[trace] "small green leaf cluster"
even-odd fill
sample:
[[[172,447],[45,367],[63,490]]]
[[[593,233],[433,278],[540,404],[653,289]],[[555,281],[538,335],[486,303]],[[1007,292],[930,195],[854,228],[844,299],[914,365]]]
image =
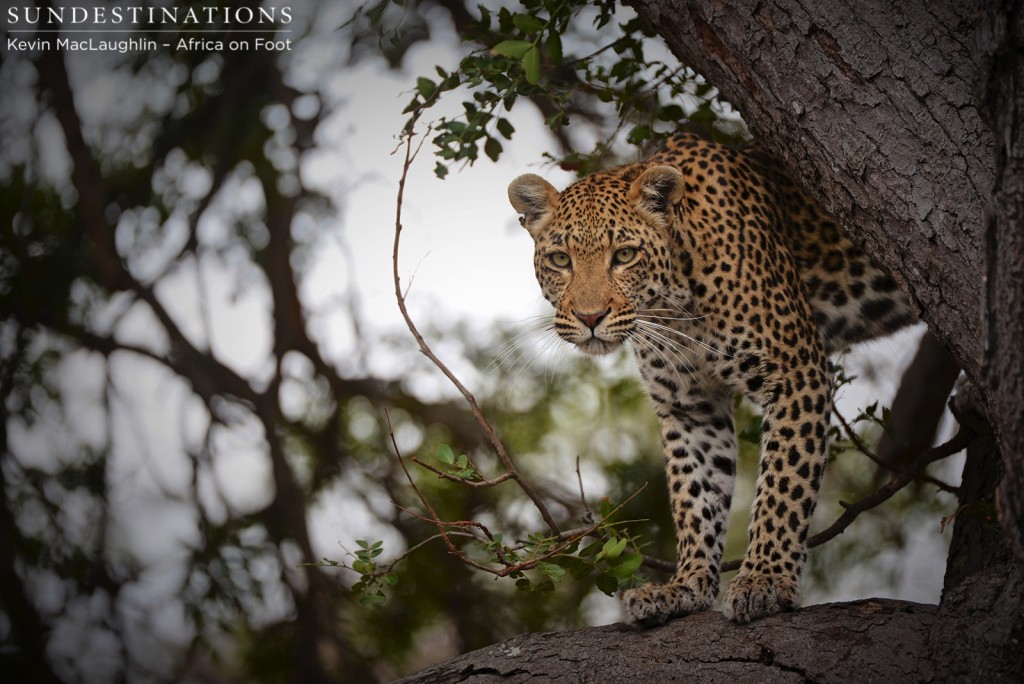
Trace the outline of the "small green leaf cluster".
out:
[[[602,503],[603,520],[584,536],[568,541],[536,532],[516,548],[501,545],[501,537],[497,535],[489,547],[494,559],[503,563],[524,566],[508,574],[519,590],[532,592],[553,592],[557,584],[568,577],[579,582],[593,576],[598,589],[611,597],[621,587],[643,583],[638,574],[644,559],[637,542],[628,533],[617,529],[612,521],[619,509],[606,499]]]
[[[593,117],[595,103],[612,106],[607,116],[621,122],[612,137],[624,126],[631,124],[625,140],[640,147],[657,141],[686,119],[713,124],[718,117],[713,89],[679,66],[645,59],[643,43],[654,35],[634,17],[611,27],[618,4],[613,0],[586,2],[582,0],[520,0],[518,11],[505,7],[495,10],[479,6],[479,17],[460,27],[465,39],[483,47],[467,55],[453,73],[436,66],[437,78],[419,77],[414,96],[405,111],[413,115],[407,125],[407,133],[415,117],[435,104],[443,94],[465,86],[469,92],[459,116],[439,118],[433,125],[437,176],[444,178],[452,162],[474,163],[482,153],[496,161],[515,130],[505,115],[522,96],[534,100],[544,112],[548,126],[557,131],[570,123],[570,115]],[[590,52],[581,56],[565,55],[562,38],[588,17],[601,36],[611,36],[604,45],[586,45]],[[574,152],[552,160],[581,174],[589,173],[609,152],[610,139],[597,144],[593,152],[582,154]],[[689,112],[677,100],[685,95],[701,103]],[[583,94],[590,102],[583,105]]]
[[[511,110],[520,94],[542,94],[541,70],[562,63],[561,37],[571,16],[587,3],[576,2],[564,3],[529,1],[521,3],[526,12],[514,12],[505,7],[495,11],[479,6],[480,16],[467,28],[467,38],[489,48],[475,51],[463,59],[454,74],[436,66],[438,81],[424,77],[418,78],[415,96],[406,109],[406,113],[414,113],[433,105],[443,93],[465,86],[472,92],[471,98],[462,103],[463,113],[456,117],[443,117],[434,124],[436,154],[440,160],[435,168],[436,175],[442,178],[448,173],[448,162],[464,161],[470,163],[477,160],[481,151],[495,162],[503,151],[503,142],[512,139],[514,127],[500,112]],[[549,16],[546,20],[536,16],[542,11]]]
[[[360,574],[360,580],[352,586],[352,593],[358,596],[360,605],[365,605],[381,604],[385,602],[386,596],[383,590],[384,586],[394,586],[398,580],[397,575],[378,566],[376,559],[383,553],[383,542],[379,540],[371,543],[365,540],[356,540],[358,548],[353,554],[354,560],[351,565],[351,569]],[[338,562],[325,560],[328,565],[338,566]]]
[[[842,426],[832,424],[828,430],[829,446],[829,461],[834,460],[845,452],[853,450],[859,451],[865,448],[862,438],[858,437],[856,426],[863,424],[870,428],[874,426],[887,433],[891,415],[888,407],[879,407],[879,402],[875,402],[859,410],[855,416]],[[835,374],[832,393],[834,402],[839,390],[855,380],[857,376],[847,375],[843,367],[838,367]]]
[[[543,555],[547,560],[537,562],[532,573],[520,570],[509,575],[516,580],[516,587],[523,591],[544,592],[554,591],[556,585],[568,576],[580,582],[593,575],[596,586],[604,593],[612,597],[620,587],[640,583],[637,573],[643,562],[643,556],[636,548],[636,543],[626,535],[620,536],[613,534],[586,543],[575,541],[551,555],[550,546],[560,543],[550,538],[534,541],[529,547],[532,553]]]
[[[435,454],[438,461],[447,468],[447,473],[455,477],[472,481],[481,479],[479,474],[469,460],[468,456],[464,453],[456,457],[451,447],[446,444],[440,444],[437,448]]]

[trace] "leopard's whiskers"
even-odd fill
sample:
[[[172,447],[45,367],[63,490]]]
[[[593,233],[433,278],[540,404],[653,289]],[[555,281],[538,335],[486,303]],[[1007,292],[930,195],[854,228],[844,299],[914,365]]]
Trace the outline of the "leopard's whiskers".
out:
[[[670,326],[647,319],[656,319],[659,317],[652,317],[636,314],[636,322],[638,326],[643,326],[661,331],[666,335],[676,335],[685,339],[713,354],[720,355],[729,358],[732,356],[725,352],[709,345],[671,326]]]
[[[683,346],[671,340],[663,339],[660,344],[646,332],[640,329],[636,329],[633,334],[629,337],[630,341],[645,349],[658,358],[671,370],[679,384],[683,385],[683,380],[679,373],[685,369],[685,373],[702,385],[703,383],[695,368],[686,355]],[[668,354],[675,358],[676,364],[668,356]]]

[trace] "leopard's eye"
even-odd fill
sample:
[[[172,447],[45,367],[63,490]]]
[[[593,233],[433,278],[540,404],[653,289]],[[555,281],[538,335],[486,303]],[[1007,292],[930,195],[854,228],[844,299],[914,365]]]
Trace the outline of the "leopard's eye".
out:
[[[571,261],[569,255],[563,252],[552,252],[546,257],[549,264],[556,268],[560,269],[569,268]]]
[[[636,258],[638,253],[636,248],[630,247],[626,247],[616,250],[613,254],[612,261],[614,265],[625,265],[633,262]]]

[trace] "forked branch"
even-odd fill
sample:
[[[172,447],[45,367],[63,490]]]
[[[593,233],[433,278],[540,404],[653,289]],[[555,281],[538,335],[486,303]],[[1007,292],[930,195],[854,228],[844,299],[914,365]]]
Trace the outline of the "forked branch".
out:
[[[402,214],[405,188],[409,171],[427,136],[417,138],[415,127],[421,110],[417,110],[412,116],[403,136],[404,159],[398,187],[396,202],[395,231],[392,259],[395,294],[399,309],[406,324],[416,341],[420,350],[445,375],[464,397],[478,423],[486,435],[509,476],[491,479],[491,484],[498,484],[506,479],[513,479],[535,506],[551,533],[557,535],[560,529],[544,501],[530,483],[522,476],[490,423],[483,414],[473,394],[432,350],[423,337],[409,314],[406,304],[406,294],[402,290],[399,272],[399,252],[402,229]]]

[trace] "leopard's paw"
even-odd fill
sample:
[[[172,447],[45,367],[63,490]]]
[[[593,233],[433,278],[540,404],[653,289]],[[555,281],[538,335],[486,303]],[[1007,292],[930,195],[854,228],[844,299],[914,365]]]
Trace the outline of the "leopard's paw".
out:
[[[627,590],[622,594],[621,601],[626,622],[644,627],[650,627],[662,624],[673,618],[679,617],[708,609],[714,602],[714,591],[698,591],[687,583],[674,581],[664,585],[650,584]]]
[[[728,585],[723,600],[722,611],[727,619],[740,623],[744,623],[783,611],[791,611],[799,608],[801,601],[799,586],[796,578],[780,575],[753,572],[745,573],[741,570]]]

